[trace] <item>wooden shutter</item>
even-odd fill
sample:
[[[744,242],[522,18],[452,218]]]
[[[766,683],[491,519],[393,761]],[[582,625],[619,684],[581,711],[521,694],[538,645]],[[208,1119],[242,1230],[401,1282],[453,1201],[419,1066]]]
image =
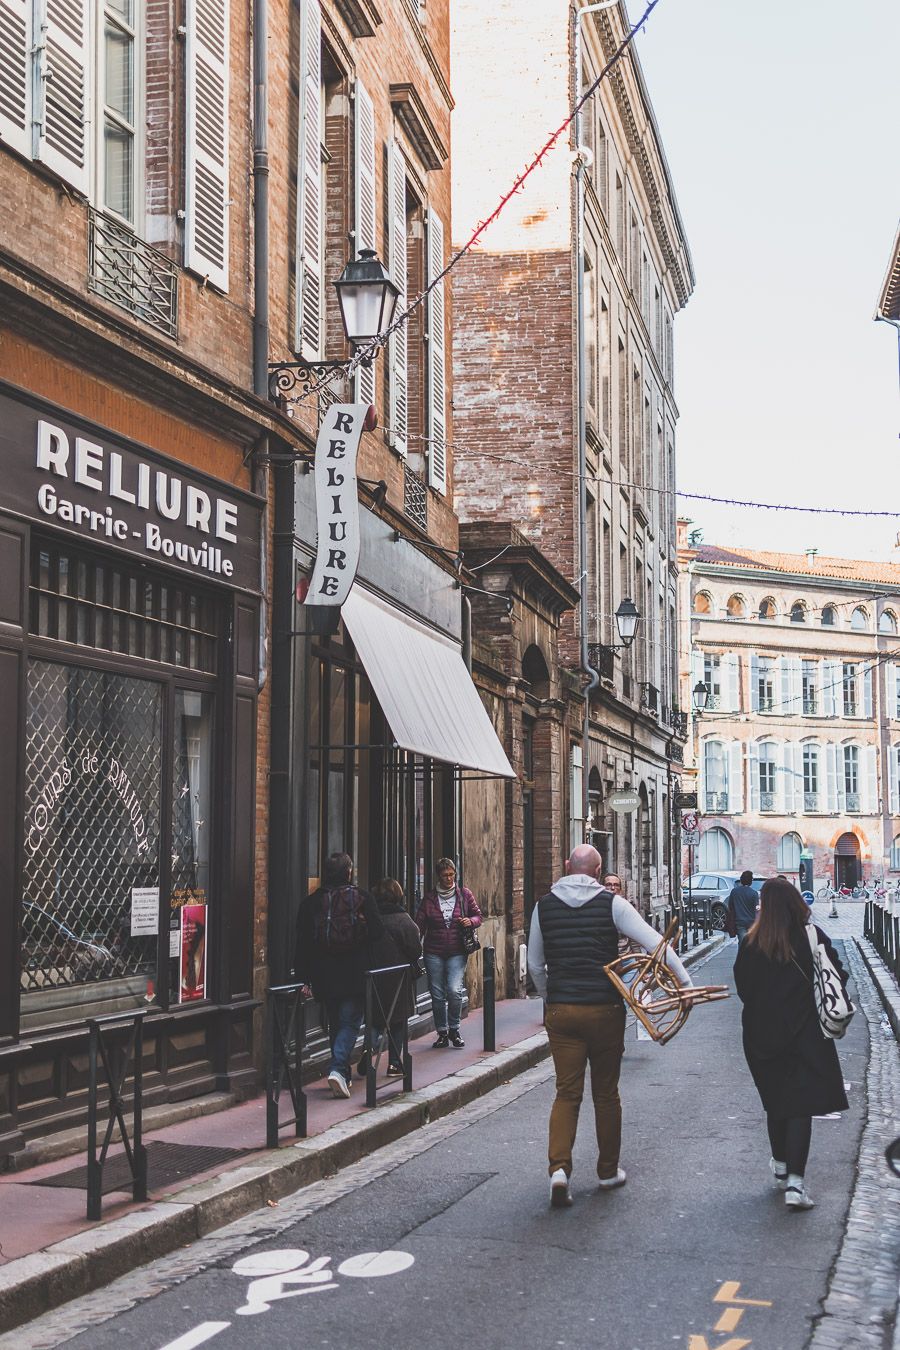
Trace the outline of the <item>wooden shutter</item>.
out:
[[[838,747],[833,744],[827,744],[825,748],[826,780],[826,808],[829,813],[836,813],[839,808],[838,774],[837,755]],[[841,780],[842,778],[843,766],[841,762]]]
[[[89,193],[89,143],[90,109],[89,89],[91,25],[89,0],[39,0],[35,14],[35,47],[37,63],[35,85],[37,136],[35,157],[84,195]]]
[[[863,747],[860,757],[861,761],[860,769],[861,775],[862,811],[866,814],[877,814],[879,810],[879,798],[877,768],[877,752],[874,744]]]
[[[803,747],[802,742],[792,742],[792,779],[794,787],[794,809],[801,814],[804,810]]]
[[[32,37],[32,0],[0,0],[0,143],[30,158],[32,153],[32,72],[31,59]]]
[[[759,658],[756,653],[752,653],[750,657],[750,672],[751,690],[750,707],[752,711],[759,711]]]
[[[884,712],[885,719],[897,719],[897,672],[896,663],[888,660],[885,664],[885,690],[886,706]]]
[[[354,144],[354,239],[357,252],[362,249],[376,249],[376,202],[375,117],[372,101],[361,81],[357,80],[355,85]],[[359,367],[355,374],[355,401],[362,404],[374,404],[376,397],[376,359],[367,367]]]
[[[826,660],[823,664],[823,704],[825,716],[833,717],[837,715],[838,707],[842,705],[842,664],[836,661]]]
[[[428,387],[427,416],[428,456],[428,482],[431,487],[445,495],[447,488],[446,441],[446,366],[445,343],[445,282],[441,279],[427,297]],[[427,211],[427,278],[429,285],[444,270],[444,231],[442,221],[433,209]]]
[[[743,746],[741,742],[735,741],[728,744],[728,811],[732,814],[743,812]]]
[[[900,747],[894,745],[889,747],[888,758],[889,800],[889,810],[891,815],[900,815],[900,775],[898,775],[898,754]]]
[[[399,315],[407,306],[406,201],[406,168],[403,154],[396,140],[388,142],[388,221],[389,267],[390,274],[399,291],[395,315]],[[404,323],[389,338],[390,399],[389,418],[391,445],[404,457],[408,452],[408,343],[407,328]]]
[[[791,742],[783,742],[776,745],[775,759],[776,765],[776,809],[782,813],[791,813],[795,809],[794,798],[793,762]]]
[[[724,692],[725,700],[724,707],[728,710],[734,712],[740,712],[739,673],[739,656],[735,653],[730,653],[724,658],[725,672],[725,679]]]
[[[751,811],[758,812],[760,807],[759,764],[759,744],[752,740],[748,747],[749,800]]]
[[[321,12],[318,0],[301,0],[301,28],[299,90],[299,119],[295,280],[295,325],[294,346],[304,360],[321,360],[324,302],[323,187],[321,144]]]
[[[871,667],[863,669],[862,673],[863,695],[859,711],[860,715],[870,720],[873,715],[873,672]]]
[[[789,657],[780,657],[780,663],[781,671],[780,702],[776,695],[776,707],[783,716],[788,716],[797,711],[792,702],[791,675],[791,662]]]
[[[185,165],[185,266],[222,291],[229,290],[229,155],[228,150],[229,0],[186,0],[186,142]]]

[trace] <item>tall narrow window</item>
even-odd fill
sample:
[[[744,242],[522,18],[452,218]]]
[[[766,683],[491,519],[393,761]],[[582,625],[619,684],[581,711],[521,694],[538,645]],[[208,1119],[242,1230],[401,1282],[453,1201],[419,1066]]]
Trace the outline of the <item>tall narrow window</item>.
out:
[[[597,343],[598,329],[596,295],[596,273],[591,257],[586,252],[583,256],[584,281],[583,294],[584,351],[585,373],[585,397],[588,423],[594,426],[598,424],[597,353]]]
[[[818,747],[812,744],[805,744],[803,748],[803,777],[804,811],[815,812],[819,810],[819,793],[820,789],[819,768],[819,752]]]
[[[859,749],[855,746],[843,746],[843,768],[846,809],[850,811],[856,811],[860,809],[859,785]]]
[[[858,680],[858,671],[856,663],[843,663],[842,674],[843,708],[843,716],[852,717],[857,715],[859,707]]]
[[[102,201],[105,208],[115,213],[130,224],[135,224],[135,178],[137,158],[135,145],[136,109],[136,43],[135,0],[106,0],[104,7],[103,53],[103,144],[102,167],[103,178]]]
[[[709,690],[709,697],[706,705],[708,710],[716,710],[722,706],[721,665],[721,658],[717,655],[705,654],[704,659],[704,682]]]
[[[601,298],[600,307],[600,378],[601,420],[602,429],[607,438],[611,435],[610,384],[611,379],[610,364],[611,359],[610,344],[610,331],[609,310],[605,299]]]
[[[802,707],[804,715],[815,715],[819,712],[818,697],[819,675],[819,665],[817,661],[809,660],[803,660],[801,677],[802,683]]]
[[[759,746],[758,768],[759,778],[760,811],[772,811],[776,809],[776,780],[775,747],[773,743],[764,743]]]
[[[724,743],[717,741],[706,741],[704,747],[703,769],[704,773],[704,795],[705,811],[711,815],[728,811],[728,765]]]
[[[772,712],[775,706],[774,693],[774,663],[773,658],[765,657],[759,657],[757,685],[758,691],[758,711],[763,712]]]

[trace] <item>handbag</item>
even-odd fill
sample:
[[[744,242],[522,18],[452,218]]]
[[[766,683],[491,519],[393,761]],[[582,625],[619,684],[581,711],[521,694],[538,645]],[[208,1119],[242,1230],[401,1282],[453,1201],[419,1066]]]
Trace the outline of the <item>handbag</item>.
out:
[[[471,927],[460,925],[464,950],[465,954],[469,956],[480,950],[481,944],[475,929]],[[460,891],[460,905],[462,917],[466,917],[465,909],[466,903],[462,891]]]
[[[818,942],[814,926],[809,924],[806,930],[813,957],[813,989],[817,1015],[823,1035],[829,1039],[839,1039],[843,1037],[856,1010],[825,947]]]

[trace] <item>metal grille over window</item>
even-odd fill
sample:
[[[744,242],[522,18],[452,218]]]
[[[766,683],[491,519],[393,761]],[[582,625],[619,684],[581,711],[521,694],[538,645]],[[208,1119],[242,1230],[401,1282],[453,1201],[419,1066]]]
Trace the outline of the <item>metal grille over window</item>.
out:
[[[145,243],[125,227],[95,210],[91,210],[89,238],[89,285],[91,290],[170,337],[177,337],[177,268],[166,256]]]
[[[63,546],[35,541],[32,551],[29,630],[36,635],[208,673],[216,671],[218,629],[216,601],[209,594],[145,575],[127,567],[101,562]]]
[[[423,531],[427,531],[427,490],[424,480],[410,468],[408,464],[404,462],[404,514]]]
[[[109,982],[108,997],[142,996],[156,966],[159,895],[158,869],[161,791],[161,690],[159,684],[102,671],[34,660],[28,666],[25,789],[26,810],[21,985],[26,992]]]

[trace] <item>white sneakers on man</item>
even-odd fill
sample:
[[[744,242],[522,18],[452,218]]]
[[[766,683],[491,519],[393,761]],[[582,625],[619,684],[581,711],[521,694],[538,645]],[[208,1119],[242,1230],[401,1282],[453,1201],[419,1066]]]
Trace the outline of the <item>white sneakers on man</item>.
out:
[[[350,1085],[346,1078],[336,1068],[328,1074],[328,1081],[333,1097],[338,1098],[349,1098],[351,1090]]]
[[[619,1167],[614,1177],[598,1180],[598,1188],[605,1190],[609,1190],[623,1186],[626,1182],[626,1175],[625,1170]]]
[[[567,1207],[573,1203],[569,1185],[569,1180],[564,1169],[558,1168],[551,1175],[551,1207],[556,1208]]]

